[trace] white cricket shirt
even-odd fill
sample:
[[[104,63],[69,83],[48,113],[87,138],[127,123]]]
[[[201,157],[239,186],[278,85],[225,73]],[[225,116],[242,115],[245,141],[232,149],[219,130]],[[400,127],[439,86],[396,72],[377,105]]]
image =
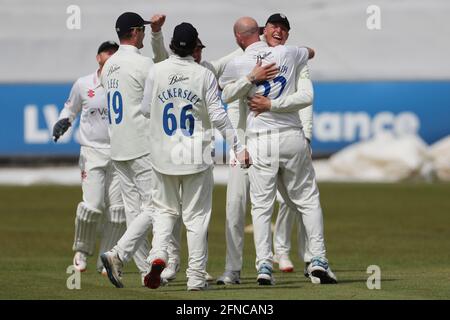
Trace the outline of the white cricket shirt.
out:
[[[147,74],[152,62],[150,58],[141,55],[139,51],[136,47],[128,45],[120,45],[118,51],[108,59],[103,68],[101,76],[101,84],[105,88],[109,117],[109,128],[111,148],[111,159],[118,161],[124,161],[138,158],[150,152],[150,137],[149,120],[143,116],[140,110]]]
[[[104,90],[100,85],[97,74],[98,70],[91,74],[80,78],[73,84],[69,97],[59,115],[59,120],[67,117],[72,124],[80,112],[79,141],[81,145],[94,148],[106,149],[110,148],[110,141],[108,131],[108,123],[107,104]]]
[[[150,71],[147,79],[142,107],[143,114],[150,118],[151,144],[151,156],[153,168],[159,172],[169,175],[183,175],[197,173],[208,169],[212,164],[210,153],[212,126],[219,131],[233,149],[239,152],[243,149],[232,125],[226,114],[218,94],[217,80],[211,71],[195,62],[192,56],[182,58],[176,55],[172,55],[165,61],[155,64]]]
[[[225,89],[222,94],[224,101],[228,102],[233,101],[227,96],[226,85],[243,78],[251,72],[259,59],[264,65],[275,62],[279,69],[278,75],[273,79],[251,87],[250,91],[246,90],[239,92],[235,98],[245,98],[245,94],[252,96],[255,94],[260,94],[266,96],[272,100],[279,99],[291,95],[296,92],[296,84],[297,70],[305,65],[308,59],[308,52],[306,48],[302,48],[291,46],[283,46],[269,47],[265,42],[259,41],[247,47],[243,55],[236,57],[227,64],[223,74],[219,80],[220,86]],[[254,132],[266,131],[271,129],[292,128],[302,128],[298,110],[289,112],[265,112],[255,117],[253,112],[249,112],[247,118],[247,131]]]

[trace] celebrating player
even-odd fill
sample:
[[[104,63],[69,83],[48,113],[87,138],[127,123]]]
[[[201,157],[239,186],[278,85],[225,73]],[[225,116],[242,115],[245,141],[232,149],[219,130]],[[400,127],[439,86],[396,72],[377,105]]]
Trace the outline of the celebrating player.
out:
[[[274,262],[279,263],[279,269],[284,272],[292,272],[294,267],[289,257],[291,235],[294,222],[298,221],[297,228],[297,235],[299,255],[305,263],[304,273],[306,277],[310,277],[313,283],[320,283],[320,279],[310,276],[307,269],[312,257],[309,251],[308,242],[301,214],[296,214],[296,210],[295,206],[288,206],[281,196],[277,195],[279,203],[279,210],[276,221],[273,241],[274,249]],[[290,24],[286,16],[277,12],[269,17],[263,30],[265,39],[269,46],[274,47],[278,45],[284,45],[289,37]],[[305,64],[304,67],[297,71],[297,92],[292,97],[299,97],[299,95],[313,96],[313,87],[310,78],[308,65]],[[309,146],[312,138],[312,120],[313,114],[312,105],[300,110],[299,113],[303,131]],[[279,103],[276,99],[273,103],[269,98],[259,95],[250,99],[250,107],[259,111],[269,111],[272,105]]]
[[[181,230],[181,216],[175,225],[170,247],[168,249],[168,263],[161,275],[161,277],[169,281],[175,280],[176,275],[180,268],[180,252]],[[197,38],[197,42],[192,54],[194,61],[209,69],[215,75],[216,79],[222,74],[226,64],[228,62],[236,56],[241,54],[244,52],[240,48],[225,56],[217,60],[211,61],[202,61],[202,51],[205,47],[199,38]],[[163,37],[161,31],[153,37],[153,38],[159,41],[152,41],[152,47],[154,56],[159,58],[160,60],[164,60],[168,58],[169,54],[164,45]],[[206,277],[207,281],[212,281],[213,277],[207,272]]]
[[[160,274],[168,262],[167,246],[180,213],[179,207],[181,202],[181,216],[186,227],[189,252],[189,259],[187,271],[187,287],[190,292],[206,289],[207,231],[211,214],[213,181],[211,159],[206,159],[211,141],[211,127],[218,129],[236,153],[241,163],[247,163],[249,159],[246,151],[241,145],[219,99],[217,82],[213,73],[195,62],[192,56],[198,40],[197,30],[190,23],[183,23],[175,27],[170,47],[175,54],[168,59],[155,65],[150,71],[146,84],[144,99],[142,105],[143,113],[150,117],[150,127],[154,140],[151,146],[152,162],[154,170],[155,184],[153,191],[153,200],[156,213],[152,250],[150,254],[151,270],[146,278],[146,285],[152,289],[160,286]]]
[[[297,110],[311,104],[312,97],[302,105],[292,108],[280,108],[280,105],[272,105],[269,112],[261,112],[251,107],[247,120],[247,133],[249,137],[249,150],[255,164],[249,169],[250,193],[256,252],[257,281],[261,285],[270,285],[275,283],[272,273],[273,265],[272,242],[270,224],[273,207],[276,196],[277,185],[284,198],[289,200],[302,215],[310,245],[309,249],[313,255],[307,271],[314,276],[320,278],[321,283],[335,283],[336,279],[329,268],[325,253],[322,213],[319,198],[319,193],[315,179],[310,155]],[[235,23],[234,30],[237,42],[245,51],[243,56],[235,58],[228,64],[220,81],[225,102],[258,94],[269,97],[271,100],[282,99],[295,91],[295,76],[298,69],[302,67],[313,54],[311,49],[284,46],[268,47],[266,43],[259,41],[258,33],[259,29],[254,19],[246,17],[240,19]],[[279,72],[273,80],[255,84],[253,79],[246,78],[255,64],[269,64],[274,62],[279,68]],[[244,85],[238,90],[227,88],[227,85],[238,80]]]
[[[237,167],[230,167],[230,171],[227,188],[226,227],[226,237],[227,245],[225,273],[217,279],[217,284],[240,284],[240,271],[242,267],[242,262],[245,216],[249,187],[248,171]],[[292,227],[292,217],[300,216],[295,213],[296,207],[289,208],[280,196],[280,212],[277,218],[276,231],[274,235],[274,244],[277,254],[274,258],[282,271],[293,271],[293,265],[288,256],[290,240],[290,231]],[[305,106],[311,98],[313,94],[312,84],[309,78],[308,66],[304,64],[304,67],[296,72],[297,91],[291,95],[273,101],[274,105],[279,106],[282,111],[292,107]],[[263,39],[271,48],[287,42],[290,27],[289,22],[284,15],[277,13],[269,17],[264,28],[260,28],[260,33],[264,33]],[[228,114],[231,121],[240,134],[245,132],[248,107],[242,99],[228,103]],[[255,79],[254,82],[262,82],[273,78],[273,70],[277,71],[277,67],[261,66],[255,66],[249,76]],[[309,106],[300,110],[300,117],[306,137],[311,137],[312,113],[312,107]],[[248,100],[251,107],[262,112],[269,110],[271,106],[271,100],[263,96],[255,96]],[[307,242],[303,241],[305,232],[301,232],[300,252],[307,254]],[[243,78],[245,84],[248,80]]]
[[[151,59],[141,55],[139,49],[143,48],[143,40],[145,36],[145,25],[151,24],[136,13],[126,12],[119,16],[116,22],[116,29],[120,42],[119,51],[105,64],[101,77],[101,82],[107,93],[110,136],[111,140],[111,157],[119,173],[126,213],[131,218],[127,221],[128,229],[113,249],[101,255],[102,261],[107,271],[110,281],[117,287],[123,287],[121,280],[121,272],[123,264],[129,261],[133,255],[143,279],[149,268],[146,258],[148,257],[149,245],[146,236],[151,227],[153,210],[151,197],[152,181],[152,169],[150,159],[150,138],[149,121],[140,112],[141,103],[148,70],[152,64]],[[157,28],[166,17],[155,14],[152,20],[152,28]]]
[[[104,90],[99,84],[99,76],[105,63],[117,50],[119,46],[114,42],[108,41],[102,43],[98,49],[96,58],[99,66],[95,73],[79,78],[74,84],[58,120],[53,129],[53,136],[55,143],[67,131],[80,113],[80,134],[79,139],[81,144],[79,162],[82,183],[83,201],[78,204],[75,222],[75,237],[73,247],[75,253],[73,264],[76,269],[81,272],[85,271],[87,267],[87,256],[92,256],[95,246],[95,241],[97,226],[102,219],[102,213],[105,212],[102,239],[100,246],[100,253],[111,249],[125,231],[125,213],[117,174],[112,163],[110,153],[110,144],[107,125],[107,105]],[[97,266],[98,271],[103,270],[100,262]]]

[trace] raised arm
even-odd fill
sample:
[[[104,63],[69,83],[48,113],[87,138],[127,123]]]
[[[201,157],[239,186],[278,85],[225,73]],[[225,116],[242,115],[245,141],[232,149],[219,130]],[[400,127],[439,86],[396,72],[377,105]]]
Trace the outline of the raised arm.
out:
[[[169,57],[169,54],[165,47],[163,35],[161,29],[165,21],[166,17],[165,15],[154,15],[151,19],[151,30],[152,28],[151,37],[151,45],[153,53],[153,62],[155,63],[163,61]]]

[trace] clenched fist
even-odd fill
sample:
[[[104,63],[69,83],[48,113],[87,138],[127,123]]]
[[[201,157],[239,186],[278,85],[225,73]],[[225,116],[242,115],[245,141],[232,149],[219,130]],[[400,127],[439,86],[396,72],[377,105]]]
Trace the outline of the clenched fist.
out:
[[[157,15],[152,16],[151,21],[150,19],[152,32],[159,32],[164,24],[165,23],[166,15],[160,14],[155,14]]]

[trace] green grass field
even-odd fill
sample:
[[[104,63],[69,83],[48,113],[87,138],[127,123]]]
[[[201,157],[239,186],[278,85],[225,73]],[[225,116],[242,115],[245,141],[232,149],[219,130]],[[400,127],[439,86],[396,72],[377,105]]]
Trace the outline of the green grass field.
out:
[[[291,256],[296,266],[296,272],[289,274],[276,273],[276,287],[259,287],[256,283],[254,265],[255,255],[252,234],[246,235],[244,254],[243,284],[227,287],[212,285],[211,290],[203,292],[187,292],[184,273],[187,253],[184,241],[182,271],[170,286],[152,290],[140,287],[140,278],[133,263],[127,266],[124,280],[126,288],[117,290],[106,279],[95,272],[95,257],[91,257],[88,271],[82,274],[81,290],[70,290],[66,288],[66,269],[72,262],[73,226],[76,206],[82,194],[79,187],[40,186],[36,187],[0,187],[0,282],[2,286],[0,299],[272,299],[450,299],[450,184],[342,184],[322,183],[320,186],[325,225],[325,234],[328,256],[332,268],[339,280],[339,285],[313,285],[302,275],[303,263],[297,258],[295,242]],[[213,213],[211,221],[208,272],[217,278],[223,271],[225,258],[224,222],[225,218],[225,187],[215,187]],[[381,269],[381,290],[369,290],[365,283],[369,276],[366,272],[368,265],[378,265]]]

